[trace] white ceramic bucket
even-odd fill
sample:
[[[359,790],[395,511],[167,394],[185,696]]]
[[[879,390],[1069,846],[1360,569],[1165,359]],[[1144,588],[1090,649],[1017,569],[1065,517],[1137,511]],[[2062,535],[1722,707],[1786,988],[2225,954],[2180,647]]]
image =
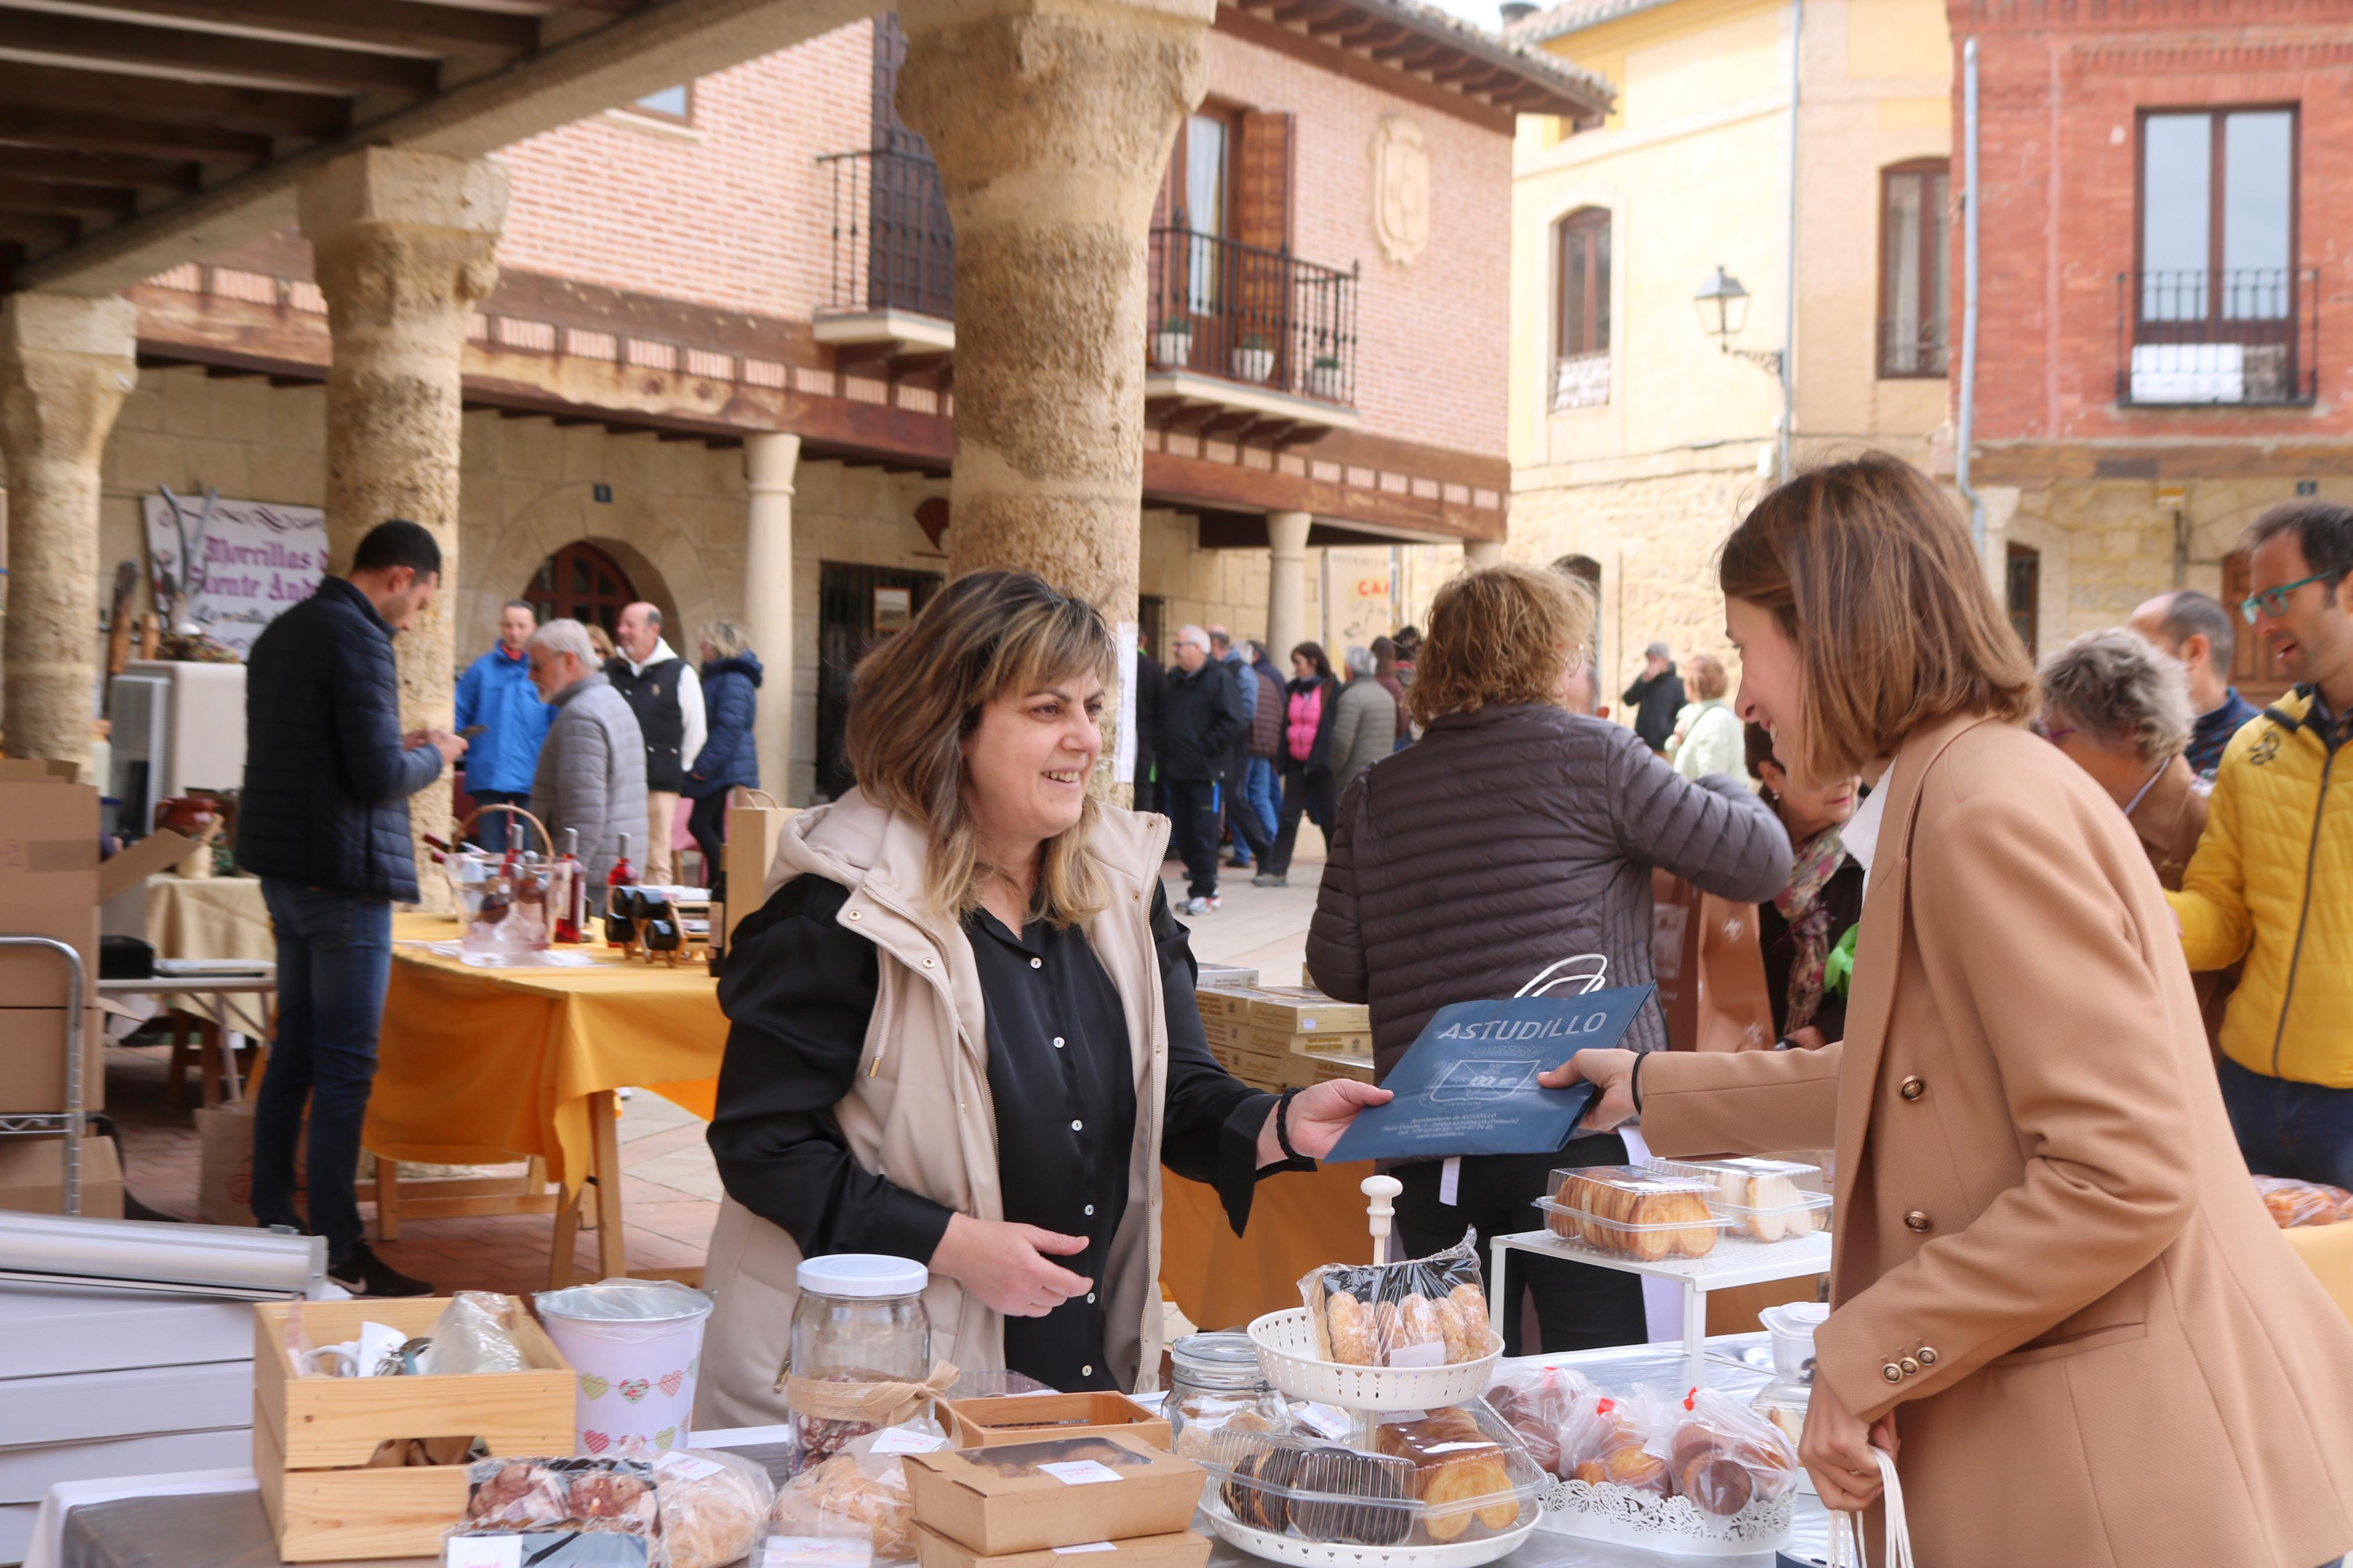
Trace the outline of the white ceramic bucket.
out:
[[[618,1279],[539,1294],[534,1301],[546,1331],[575,1373],[575,1453],[601,1457],[647,1457],[689,1446],[702,1338],[712,1300],[702,1292],[670,1282]]]

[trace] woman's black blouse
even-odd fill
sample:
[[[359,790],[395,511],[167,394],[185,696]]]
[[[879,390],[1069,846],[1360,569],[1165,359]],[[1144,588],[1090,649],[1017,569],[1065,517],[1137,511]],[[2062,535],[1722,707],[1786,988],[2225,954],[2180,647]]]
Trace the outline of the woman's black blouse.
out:
[[[736,931],[719,991],[731,1027],[708,1139],[728,1194],[792,1235],[805,1255],[876,1251],[929,1262],[952,1211],[865,1170],[851,1154],[831,1111],[853,1085],[880,982],[874,946],[837,919],[849,892],[828,879],[806,876],[787,883]],[[1064,1391],[1113,1386],[1103,1353],[1103,1283],[1115,1229],[1125,1208],[1136,1112],[1136,1077],[1121,997],[1081,930],[1034,922],[1017,934],[983,910],[966,921],[985,1005],[990,1091],[1005,1219],[1087,1239],[1087,1251],[1054,1260],[1097,1284],[1044,1318],[1006,1320],[1007,1364]],[[1258,1176],[1309,1163],[1257,1167],[1256,1142],[1273,1098],[1233,1079],[1209,1056],[1193,995],[1197,971],[1186,934],[1157,889],[1150,917],[1166,994],[1169,1047],[1161,1156],[1169,1171],[1215,1186],[1235,1232],[1244,1229]]]
[[[1758,904],[1758,931],[1774,1026],[1777,1035],[1787,1034],[1789,977],[1798,953],[1788,923],[1769,899]],[[1860,921],[1866,876],[1861,863],[1849,855],[1824,885],[1820,898],[1831,913],[1829,940],[1834,948],[1849,928]],[[1835,1043],[1844,1037],[1847,996],[1824,993],[1810,1024],[1821,1030],[1827,1041]]]

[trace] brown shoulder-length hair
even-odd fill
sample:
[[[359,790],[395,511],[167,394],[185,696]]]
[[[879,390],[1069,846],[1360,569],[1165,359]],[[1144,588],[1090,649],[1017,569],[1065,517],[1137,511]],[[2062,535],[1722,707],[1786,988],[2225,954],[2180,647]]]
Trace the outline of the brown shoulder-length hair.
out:
[[[1109,690],[1117,679],[1115,643],[1096,609],[1029,573],[996,571],[969,574],[951,584],[899,632],[866,656],[854,670],[846,738],[847,755],[860,789],[873,801],[925,824],[930,837],[925,895],[934,913],[961,921],[977,908],[980,885],[993,868],[983,859],[965,794],[964,741],[975,731],[987,704],[1000,696],[1022,697],[1083,671],[1092,671]],[[1045,843],[1029,914],[1062,928],[1085,921],[1108,904],[1110,889],[1085,847],[1100,809],[1091,792],[1076,826]]]
[[[1767,609],[1797,645],[1804,686],[1805,756],[1790,759],[1810,781],[1843,777],[1893,753],[1914,731],[1952,715],[1972,712],[2024,723],[2037,707],[2032,664],[1987,582],[1966,525],[1948,500],[1915,468],[1892,456],[1875,452],[1799,475],[1769,494],[1748,513],[1723,547],[1718,572],[1722,593]]]
[[[1490,704],[1559,703],[1562,677],[1573,660],[1584,660],[1594,626],[1596,605],[1586,584],[1550,569],[1507,563],[1464,574],[1441,586],[1433,600],[1407,699],[1415,721],[1425,725],[1451,711],[1470,712]]]

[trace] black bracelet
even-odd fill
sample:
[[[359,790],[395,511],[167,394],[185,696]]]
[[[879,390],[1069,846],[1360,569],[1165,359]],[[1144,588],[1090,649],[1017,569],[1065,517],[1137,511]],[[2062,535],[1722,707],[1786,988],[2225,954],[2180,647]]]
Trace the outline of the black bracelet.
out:
[[[1630,1072],[1630,1091],[1635,1115],[1639,1117],[1641,1110],[1641,1092],[1640,1087],[1640,1076],[1647,1053],[1638,1053],[1634,1063]]]
[[[1304,1159],[1293,1145],[1288,1135],[1287,1119],[1288,1108],[1298,1090],[1294,1089],[1284,1091],[1279,1096],[1275,1112],[1275,1127],[1279,1148],[1287,1160],[1296,1162]]]

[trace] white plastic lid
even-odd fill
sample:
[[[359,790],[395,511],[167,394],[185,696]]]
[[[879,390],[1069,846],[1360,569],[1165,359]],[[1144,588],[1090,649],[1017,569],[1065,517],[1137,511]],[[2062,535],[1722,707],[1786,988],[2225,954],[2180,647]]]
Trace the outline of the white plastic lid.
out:
[[[1769,1331],[1791,1338],[1809,1337],[1831,1315],[1828,1303],[1810,1302],[1792,1302],[1764,1310],[1759,1314],[1760,1321]]]
[[[928,1286],[929,1273],[924,1264],[902,1258],[883,1255],[839,1254],[804,1259],[797,1268],[797,1283],[800,1290],[858,1300],[919,1296]]]

